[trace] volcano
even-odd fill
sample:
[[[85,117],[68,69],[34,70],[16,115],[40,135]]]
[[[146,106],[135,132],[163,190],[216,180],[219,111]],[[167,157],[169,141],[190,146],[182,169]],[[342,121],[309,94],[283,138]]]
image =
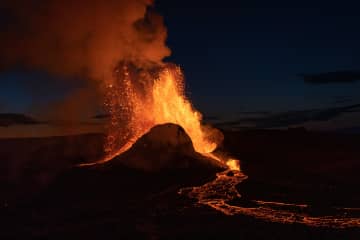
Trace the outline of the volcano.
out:
[[[191,185],[195,183],[201,183],[214,177],[217,172],[223,171],[227,169],[227,165],[209,157],[205,156],[195,151],[191,140],[183,128],[178,125],[169,123],[155,126],[135,142],[130,149],[112,159],[102,163],[88,164],[81,164],[76,167],[73,167],[59,176],[48,188],[51,194],[45,193],[46,196],[52,196],[67,195],[72,192],[71,196],[77,198],[79,202],[93,202],[97,204],[105,200],[117,198],[113,188],[115,184],[122,188],[126,189],[126,194],[153,191],[157,192],[170,186],[182,186]],[[104,195],[109,197],[98,199],[99,191]],[[151,186],[146,186],[150,183]]]
[[[129,150],[109,161],[105,163],[106,167],[114,167],[114,165],[124,165],[128,167],[152,172],[156,172],[165,170],[186,169],[192,168],[215,169],[224,170],[227,166],[220,162],[196,152],[189,136],[181,126],[174,124],[168,123],[155,126],[148,132],[135,142]]]

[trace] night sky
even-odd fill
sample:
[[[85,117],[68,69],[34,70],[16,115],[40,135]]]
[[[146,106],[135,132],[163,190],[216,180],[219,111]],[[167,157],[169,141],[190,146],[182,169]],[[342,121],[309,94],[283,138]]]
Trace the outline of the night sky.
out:
[[[222,121],[236,121],[244,118],[260,127],[275,127],[291,125],[301,125],[309,122],[321,122],[321,126],[315,124],[313,128],[349,128],[360,126],[358,114],[360,99],[360,78],[344,82],[341,75],[331,82],[305,82],[303,75],[310,75],[341,71],[360,71],[360,33],[359,28],[360,18],[358,1],[337,1],[333,3],[326,1],[261,1],[257,0],[245,1],[218,1],[158,0],[155,5],[156,9],[164,18],[168,33],[167,44],[172,51],[172,55],[166,61],[174,62],[180,65],[185,73],[188,94],[196,107],[208,117]],[[40,79],[53,77],[40,72],[14,70],[1,73],[0,78],[2,85],[0,89],[0,112],[17,112],[30,113],[34,105],[60,98],[77,86],[62,86],[60,81],[45,81],[50,86],[44,86]],[[46,88],[46,91],[34,94],[32,88],[28,88],[28,84],[39,84],[39,88]],[[336,117],[335,126],[328,126]],[[281,124],[273,124],[280,118]]]

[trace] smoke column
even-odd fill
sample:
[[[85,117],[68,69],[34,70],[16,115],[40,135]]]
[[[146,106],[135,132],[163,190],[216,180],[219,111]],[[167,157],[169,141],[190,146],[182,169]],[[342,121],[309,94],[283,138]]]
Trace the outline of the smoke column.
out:
[[[170,50],[166,47],[165,42],[167,35],[162,18],[152,10],[153,1],[145,0],[55,0],[6,0],[0,2],[0,12],[2,16],[0,23],[0,68],[2,72],[15,67],[30,70],[38,70],[45,71],[51,74],[61,76],[68,81],[86,81],[86,90],[76,91],[64,101],[65,106],[71,101],[79,99],[78,104],[74,105],[71,112],[81,112],[85,109],[89,110],[89,105],[94,105],[94,97],[99,98],[103,97],[104,86],[111,84],[114,69],[120,61],[129,61],[139,67],[144,67],[150,64],[162,64],[162,59],[170,54]],[[97,102],[103,102],[103,99],[96,99]],[[65,109],[62,105],[59,109]]]

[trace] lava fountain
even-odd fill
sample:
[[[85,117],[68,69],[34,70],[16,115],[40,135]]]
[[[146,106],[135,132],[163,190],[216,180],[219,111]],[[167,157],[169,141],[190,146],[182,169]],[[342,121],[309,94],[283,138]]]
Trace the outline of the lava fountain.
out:
[[[219,144],[224,139],[222,133],[218,130],[209,126],[202,124],[202,114],[195,109],[185,95],[185,90],[184,77],[180,68],[171,64],[166,64],[163,66],[152,66],[149,68],[140,68],[130,63],[123,62],[116,68],[114,78],[106,85],[107,99],[105,105],[110,114],[110,121],[106,145],[107,156],[100,162],[105,162],[122,153],[129,149],[138,139],[153,127],[158,124],[171,123],[179,125],[183,128],[192,140],[195,151],[203,155],[214,159],[223,163],[227,163],[233,169],[240,169],[237,160],[231,159],[228,160],[213,153]]]

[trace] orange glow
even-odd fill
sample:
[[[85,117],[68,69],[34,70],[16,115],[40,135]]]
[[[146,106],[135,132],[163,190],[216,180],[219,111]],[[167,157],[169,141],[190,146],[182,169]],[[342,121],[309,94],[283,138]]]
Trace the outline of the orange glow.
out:
[[[233,159],[228,159],[226,163],[226,164],[229,168],[231,170],[240,170],[240,165],[239,160]]]
[[[102,162],[107,161],[129,149],[133,143],[155,125],[167,123],[173,123],[179,125],[184,129],[191,139],[195,150],[203,155],[225,163],[226,160],[211,154],[217,147],[223,138],[222,133],[218,130],[211,127],[202,125],[202,117],[201,113],[195,110],[190,102],[185,96],[184,83],[184,79],[180,68],[172,65],[167,66],[161,69],[155,76],[148,71],[135,71],[134,75],[126,64],[117,72],[120,73],[120,80],[111,82],[107,87],[108,95],[108,99],[106,106],[110,113],[111,119],[107,141],[106,149],[108,156]],[[235,171],[240,169],[232,158],[228,166]]]

